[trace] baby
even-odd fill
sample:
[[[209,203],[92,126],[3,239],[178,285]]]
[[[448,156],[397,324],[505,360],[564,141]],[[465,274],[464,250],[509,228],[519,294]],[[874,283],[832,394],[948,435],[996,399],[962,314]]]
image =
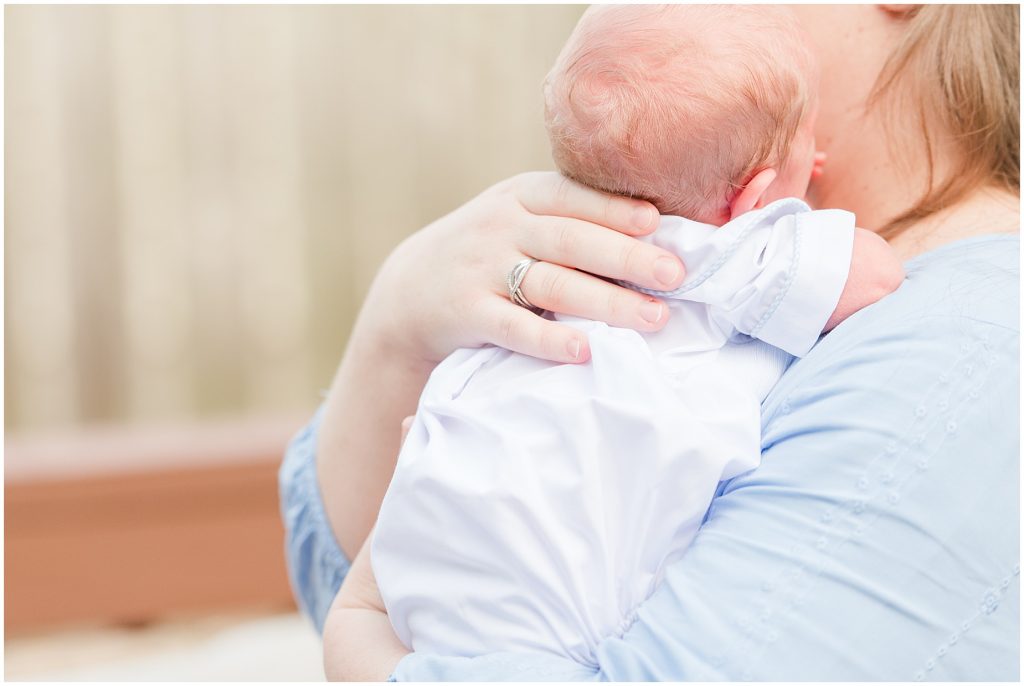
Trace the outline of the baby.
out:
[[[673,292],[645,291],[666,299],[672,316],[662,331],[648,335],[564,315],[555,318],[588,333],[592,358],[586,365],[560,365],[492,347],[458,350],[436,368],[424,391],[373,534],[370,560],[393,627],[403,644],[415,650],[456,656],[515,650],[544,650],[593,666],[599,642],[627,631],[669,564],[683,555],[696,533],[720,481],[757,467],[760,457],[760,404],[794,357],[806,354],[824,331],[896,288],[904,274],[883,240],[854,226],[854,216],[841,210],[812,211],[802,200],[817,162],[813,136],[817,78],[814,63],[786,10],[765,6],[719,7],[684,5],[597,7],[586,12],[545,83],[546,115],[555,160],[564,174],[596,189],[650,199],[665,216],[651,241],[681,256],[688,269],[688,280]]]
[[[555,160],[563,173],[587,185],[616,194],[642,197],[654,203],[664,215],[676,215],[719,226],[758,205],[783,197],[804,197],[815,161],[814,133],[817,69],[791,17],[778,7],[735,6],[597,6],[586,12],[546,80],[546,117]]]

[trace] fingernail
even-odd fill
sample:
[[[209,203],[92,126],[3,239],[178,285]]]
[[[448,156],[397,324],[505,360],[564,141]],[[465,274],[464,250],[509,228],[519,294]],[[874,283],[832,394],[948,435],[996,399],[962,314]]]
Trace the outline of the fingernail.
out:
[[[645,229],[649,227],[653,219],[653,210],[649,207],[643,207],[635,209],[633,219],[635,226],[641,229]]]
[[[578,360],[580,352],[581,346],[579,339],[573,338],[568,342],[567,349],[570,356],[573,360]]]
[[[678,262],[668,257],[662,256],[657,259],[654,266],[654,275],[658,282],[665,285],[669,285],[675,282],[679,275],[680,271]]]
[[[654,301],[649,301],[640,306],[640,314],[643,319],[649,323],[656,324],[661,320],[664,312],[664,307],[660,302]]]

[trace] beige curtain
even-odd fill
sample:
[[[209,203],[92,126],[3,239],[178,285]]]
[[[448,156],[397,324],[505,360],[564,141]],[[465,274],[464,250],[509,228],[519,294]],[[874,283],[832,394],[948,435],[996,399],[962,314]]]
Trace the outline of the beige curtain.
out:
[[[15,431],[97,422],[147,422],[312,408],[329,382],[361,300],[382,258],[405,236],[501,178],[529,169],[552,168],[542,125],[540,82],[583,9],[579,6],[8,6],[5,10],[5,234],[6,428]]]

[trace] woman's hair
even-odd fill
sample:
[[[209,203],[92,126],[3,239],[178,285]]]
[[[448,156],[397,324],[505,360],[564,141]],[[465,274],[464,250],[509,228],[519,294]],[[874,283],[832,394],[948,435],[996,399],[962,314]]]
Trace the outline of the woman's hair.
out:
[[[893,219],[878,232],[889,239],[918,220],[959,201],[976,188],[991,185],[1020,195],[1020,150],[1019,5],[923,5],[910,10],[903,20],[908,22],[904,37],[883,67],[868,104],[888,107],[914,106],[928,162],[928,185],[924,194],[916,204]],[[935,163],[938,148],[951,142],[956,154],[947,178],[936,179]]]

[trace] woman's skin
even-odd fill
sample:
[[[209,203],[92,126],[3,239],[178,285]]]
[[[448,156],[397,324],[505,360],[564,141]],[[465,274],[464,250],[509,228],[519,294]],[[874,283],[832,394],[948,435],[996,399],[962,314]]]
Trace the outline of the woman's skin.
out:
[[[866,104],[881,68],[903,34],[904,14],[914,5],[800,5],[792,7],[818,57],[821,76],[819,114],[815,133],[817,146],[828,153],[826,171],[812,182],[808,199],[816,207],[844,208],[857,214],[858,226],[870,229],[880,227],[914,204],[927,188],[927,154],[923,147],[909,149],[906,143],[919,140],[920,127],[913,113],[896,111],[897,116],[885,119],[881,109],[866,110]],[[912,225],[889,242],[903,261],[956,240],[992,233],[1019,231],[1019,197],[1001,190],[980,189],[964,201]],[[938,148],[934,162],[937,180],[945,178],[953,168],[954,150]]]
[[[525,254],[544,261],[533,266],[522,287],[528,299],[542,308],[647,331],[661,329],[668,314],[657,301],[573,270],[577,269],[667,290],[683,280],[682,266],[669,254],[628,237],[652,232],[656,225],[653,207],[643,202],[603,196],[548,173],[520,175],[496,186],[409,238],[388,258],[372,286],[327,399],[318,441],[317,470],[326,512],[343,552],[353,560],[370,532],[397,458],[400,420],[413,413],[420,393],[433,367],[455,348],[491,343],[552,360],[583,363],[590,354],[578,331],[539,318],[509,302],[504,283],[506,274]],[[829,154],[825,173],[813,181],[810,199],[816,207],[840,207],[854,212],[863,228],[879,227],[913,205],[928,183],[925,150],[893,145],[911,139],[917,130],[913,114],[896,111],[885,127],[879,112],[865,107],[878,73],[902,33],[906,6],[794,6],[819,57],[822,73],[821,106],[816,133],[818,146]],[[1019,231],[1019,200],[1015,195],[982,187],[950,208],[915,223],[890,242],[903,260],[954,241],[983,234]],[[941,152],[934,163],[938,180],[951,168],[952,151]],[[368,666],[370,675],[386,676],[391,665]],[[352,572],[341,593],[362,578]],[[329,669],[332,661],[329,644],[325,653]],[[369,570],[364,558],[356,566]]]

